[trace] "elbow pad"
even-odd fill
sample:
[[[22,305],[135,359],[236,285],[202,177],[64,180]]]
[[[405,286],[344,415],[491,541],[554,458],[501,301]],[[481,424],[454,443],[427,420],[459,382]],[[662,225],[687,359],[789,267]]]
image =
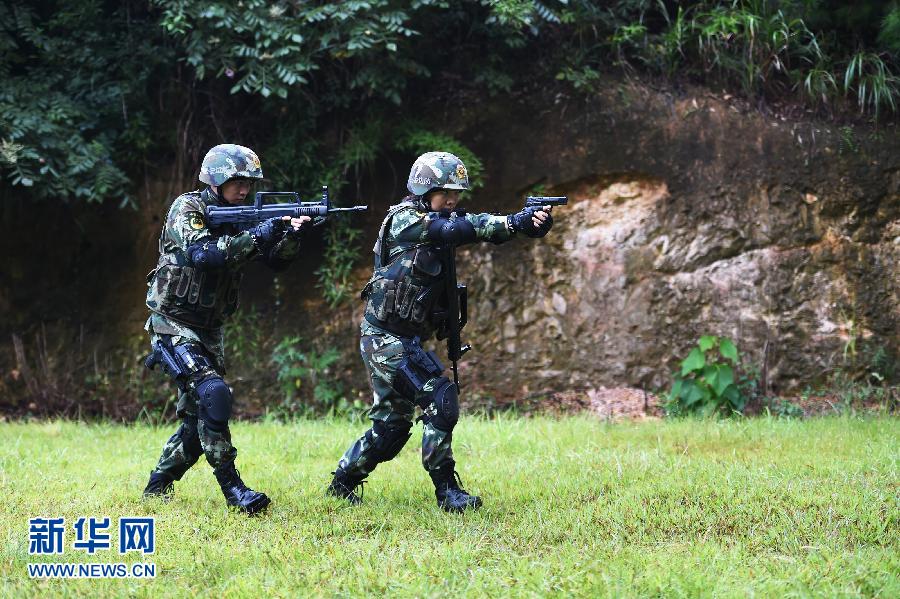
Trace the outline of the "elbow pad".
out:
[[[226,254],[224,250],[219,249],[214,238],[208,238],[196,242],[187,248],[187,257],[198,270],[204,270],[221,268],[225,265],[226,259]]]
[[[428,225],[426,232],[426,238],[430,241],[444,244],[457,245],[463,245],[477,241],[477,234],[475,229],[471,222],[461,216],[451,220],[446,218],[438,218],[431,221]]]

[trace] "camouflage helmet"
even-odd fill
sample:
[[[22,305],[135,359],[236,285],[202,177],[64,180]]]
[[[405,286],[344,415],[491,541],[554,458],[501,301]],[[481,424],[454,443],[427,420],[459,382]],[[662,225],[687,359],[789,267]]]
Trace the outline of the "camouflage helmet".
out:
[[[202,162],[199,180],[212,186],[220,186],[227,181],[233,178],[263,179],[263,175],[259,159],[256,153],[249,148],[234,144],[221,144],[215,146],[208,151]]]
[[[464,164],[457,156],[448,152],[428,152],[418,157],[412,166],[407,184],[408,191],[416,195],[423,195],[429,191],[436,188],[452,190],[469,190],[468,172]]]

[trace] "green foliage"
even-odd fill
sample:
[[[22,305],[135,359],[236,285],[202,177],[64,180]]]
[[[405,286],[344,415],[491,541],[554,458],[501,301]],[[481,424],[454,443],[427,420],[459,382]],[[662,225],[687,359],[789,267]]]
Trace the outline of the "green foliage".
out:
[[[0,5],[0,24],[5,32],[0,42],[0,73],[4,81],[0,94],[0,171],[10,186],[27,188],[33,197],[98,201],[115,196],[123,206],[130,203],[130,184],[120,158],[134,156],[130,145],[141,139],[138,149],[146,152],[150,147],[150,128],[146,116],[147,97],[145,86],[156,66],[171,56],[166,48],[155,45],[152,23],[140,11],[95,0],[76,0],[67,3],[49,2],[39,4],[14,1]]]
[[[730,339],[706,335],[700,338],[697,344],[682,362],[680,372],[673,374],[674,381],[666,401],[666,411],[671,415],[699,414],[704,415],[742,413],[748,399],[735,378],[735,370],[739,362],[738,350]]]
[[[897,2],[892,2],[888,12],[883,18],[877,40],[879,45],[884,49],[896,55],[900,54],[900,4]]]
[[[883,10],[880,30],[870,32],[877,35],[877,44],[872,44],[874,35],[859,35],[858,28],[864,28],[867,21],[834,17],[840,10],[823,19],[824,2],[771,2],[762,0],[678,2],[673,8],[665,2],[645,3],[628,21],[626,8],[610,11],[616,18],[604,24],[611,29],[609,38],[621,64],[630,65],[637,63],[668,76],[680,75],[739,89],[750,98],[779,99],[794,95],[815,108],[832,112],[848,97],[861,113],[876,116],[886,108],[895,113],[898,95],[896,53],[900,43],[900,10],[895,2],[888,7],[879,7],[877,2],[866,2],[852,13],[874,15]],[[609,52],[601,43],[593,48],[593,54]],[[584,83],[569,76],[561,76],[579,86]],[[571,67],[563,73],[577,73],[579,68]],[[810,28],[809,22],[815,23],[825,29]],[[581,63],[592,63],[597,59],[583,59]],[[663,22],[663,27],[647,24]]]
[[[252,306],[247,309],[240,309],[227,320],[223,328],[226,352],[229,362],[237,364],[243,364],[255,362],[263,351],[267,340],[270,336],[273,328],[264,316]]]
[[[900,93],[900,81],[880,55],[869,52],[858,52],[852,56],[845,70],[843,82],[843,89],[846,94],[851,94],[855,96],[860,113],[870,112],[877,115],[882,108],[889,108],[892,112],[896,111],[896,99]]]
[[[99,0],[30,2],[13,0],[0,6],[0,23],[6,33],[0,41],[0,169],[4,185],[26,189],[34,197],[130,202],[131,176],[154,164],[198,153],[213,142],[238,139],[261,150],[266,171],[296,189],[316,189],[327,175],[333,188],[387,150],[425,148],[423,133],[409,132],[398,143],[393,132],[409,129],[408,120],[418,121],[417,128],[440,138],[454,129],[427,121],[414,110],[437,99],[474,99],[553,79],[582,93],[592,93],[610,67],[617,66],[739,89],[752,98],[779,100],[790,96],[828,114],[846,108],[876,117],[898,108],[897,53],[900,48],[900,9],[897,2],[860,2],[850,8],[836,1],[707,0],[675,3],[650,0],[617,0],[606,4],[584,0],[454,0],[307,2],[153,0],[145,2],[104,3]],[[472,156],[463,156],[474,173]],[[398,104],[413,110],[398,114]]]
[[[409,27],[415,13],[428,7],[435,2],[418,1],[408,11],[399,3],[386,1],[326,3],[273,3],[263,0],[245,0],[239,3],[227,2],[200,3],[177,0],[153,0],[163,11],[162,26],[170,35],[181,39],[186,53],[184,60],[194,68],[199,78],[203,79],[209,73],[232,80],[231,91],[287,98],[291,89],[309,83],[314,72],[328,69],[341,62],[353,67],[341,72],[342,86],[399,103],[405,73],[416,69],[397,54],[399,45],[420,32]]]
[[[420,125],[408,127],[399,135],[396,141],[396,147],[409,153],[410,156],[416,156],[429,151],[441,150],[450,152],[458,156],[466,166],[468,171],[471,189],[475,190],[483,186],[485,173],[482,162],[473,151],[453,137],[439,132],[432,128]]]
[[[352,403],[347,400],[343,384],[334,376],[333,367],[341,357],[335,348],[328,348],[320,353],[310,349],[302,350],[300,336],[284,337],[273,349],[271,355],[271,362],[277,369],[277,380],[283,397],[279,407],[269,409],[283,417],[301,414],[345,414],[353,407],[360,407],[357,401]]]
[[[788,399],[776,397],[767,397],[763,399],[763,406],[766,414],[781,418],[802,418],[804,413],[801,407]]]
[[[354,281],[351,277],[354,264],[359,255],[359,240],[362,231],[351,226],[345,218],[331,218],[331,223],[325,235],[326,241],[326,246],[322,262],[316,270],[316,274],[318,278],[317,286],[321,289],[323,296],[329,306],[334,307],[355,298],[358,292]]]

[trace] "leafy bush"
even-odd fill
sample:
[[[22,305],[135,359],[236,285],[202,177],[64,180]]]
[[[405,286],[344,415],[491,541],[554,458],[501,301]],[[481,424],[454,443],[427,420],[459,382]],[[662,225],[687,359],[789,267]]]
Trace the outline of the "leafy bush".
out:
[[[356,297],[358,293],[354,282],[351,278],[354,264],[359,255],[358,243],[361,236],[361,230],[352,227],[344,218],[339,217],[331,222],[325,235],[326,239],[326,245],[322,262],[315,272],[318,279],[317,286],[322,292],[324,298],[330,307],[335,307]]]
[[[707,335],[700,338],[697,344],[681,363],[681,371],[673,374],[674,382],[666,400],[666,410],[668,414],[675,415],[697,414],[704,415],[741,413],[746,405],[748,398],[742,391],[735,377],[735,370],[739,362],[738,350],[730,339]]]
[[[282,416],[290,416],[300,414],[343,414],[355,407],[361,407],[358,402],[349,402],[343,384],[334,376],[333,367],[340,358],[340,353],[334,348],[328,348],[321,352],[310,349],[302,349],[300,336],[284,337],[274,348],[271,355],[272,364],[277,367],[277,379],[283,400],[276,411]]]
[[[408,128],[401,134],[396,143],[397,148],[408,152],[413,157],[429,151],[441,150],[450,152],[458,156],[467,167],[471,189],[477,189],[484,185],[484,171],[483,164],[476,154],[458,140],[449,135],[443,134],[428,128],[420,126]]]
[[[779,99],[796,94],[798,99],[818,108],[833,112],[833,108],[856,105],[861,113],[877,116],[886,109],[896,113],[900,88],[898,84],[896,54],[900,44],[900,10],[895,2],[886,8],[877,2],[863,2],[856,13],[874,15],[881,11],[885,14],[880,21],[864,18],[860,21],[842,18],[843,10],[831,10],[822,2],[774,2],[763,0],[677,2],[676,7],[669,8],[669,3],[645,3],[632,22],[621,22],[629,12],[620,6],[619,20],[609,40],[621,64],[638,63],[671,77],[679,73],[707,82],[740,88],[750,98]],[[647,26],[653,21],[661,22],[662,26]]]
[[[889,108],[893,113],[897,108],[895,100],[900,94],[900,79],[893,73],[888,65],[880,55],[869,52],[858,52],[852,56],[845,70],[843,87],[845,94],[855,95],[860,113],[871,112],[877,115],[882,108]]]
[[[98,0],[28,3],[17,0],[0,4],[0,25],[5,33],[0,39],[0,77],[4,82],[0,94],[0,172],[10,185],[27,188],[30,197],[95,201],[116,197],[122,206],[132,203],[125,165],[129,159],[139,163],[152,148],[154,131],[146,117],[156,98],[147,91],[148,82],[162,64],[175,59],[169,48],[156,43],[158,24],[146,14],[119,3],[105,3]]]

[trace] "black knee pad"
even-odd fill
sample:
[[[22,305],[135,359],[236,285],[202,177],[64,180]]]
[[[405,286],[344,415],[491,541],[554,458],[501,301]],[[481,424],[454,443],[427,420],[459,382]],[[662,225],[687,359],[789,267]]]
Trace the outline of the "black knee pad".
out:
[[[232,409],[232,395],[230,389],[220,376],[209,376],[196,385],[196,391],[198,396],[199,418],[204,421],[208,428],[217,432],[222,432],[226,430]]]
[[[436,413],[429,421],[437,428],[443,431],[451,432],[457,423],[459,418],[459,407],[457,390],[456,385],[446,377],[440,377],[436,382],[436,387],[432,394],[432,399]]]
[[[410,430],[412,425],[406,422],[386,424],[381,421],[375,421],[371,429],[366,432],[366,436],[373,447],[370,456],[379,463],[391,460],[400,452],[411,436]]]

